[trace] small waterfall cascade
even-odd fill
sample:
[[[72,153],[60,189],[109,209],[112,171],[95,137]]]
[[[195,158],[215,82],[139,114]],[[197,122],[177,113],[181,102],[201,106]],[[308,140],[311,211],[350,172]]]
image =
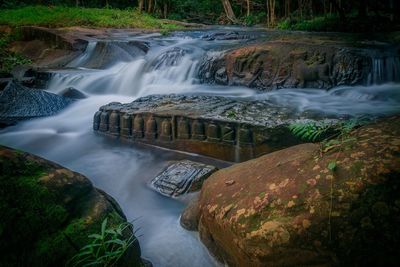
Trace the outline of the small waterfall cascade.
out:
[[[164,94],[174,92],[178,93],[184,90],[190,90],[193,85],[197,83],[197,76],[199,60],[203,51],[201,48],[195,46],[191,40],[181,40],[171,45],[163,46],[155,46],[146,54],[141,51],[134,53],[135,49],[130,49],[129,57],[125,52],[121,54],[121,47],[125,48],[131,46],[128,44],[124,45],[120,43],[117,45],[108,44],[104,50],[102,43],[90,42],[82,55],[71,62],[68,66],[71,70],[62,70],[53,74],[49,86],[50,90],[57,93],[64,88],[72,87],[89,94],[99,94],[110,93],[138,97],[150,94]],[[101,61],[103,57],[109,59],[111,54],[114,56],[112,60],[115,64],[109,64],[104,68],[90,68],[91,62],[96,58]],[[136,47],[143,48],[134,43]]]
[[[396,56],[388,56],[386,57],[372,58],[372,62],[371,71],[369,75],[369,85],[380,84],[391,82],[400,82],[400,58]]]

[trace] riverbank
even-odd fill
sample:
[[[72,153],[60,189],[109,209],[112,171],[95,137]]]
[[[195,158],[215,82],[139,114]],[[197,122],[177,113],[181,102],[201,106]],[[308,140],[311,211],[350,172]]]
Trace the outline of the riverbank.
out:
[[[39,26],[52,28],[80,26],[83,27],[96,27],[119,28],[136,28],[147,29],[170,30],[176,30],[184,27],[177,22],[159,19],[147,14],[139,12],[133,9],[128,9],[124,10],[107,8],[103,9],[97,8],[82,8],[55,6],[29,6],[21,8],[3,10],[0,14],[0,25],[7,25],[12,27],[29,26]]]

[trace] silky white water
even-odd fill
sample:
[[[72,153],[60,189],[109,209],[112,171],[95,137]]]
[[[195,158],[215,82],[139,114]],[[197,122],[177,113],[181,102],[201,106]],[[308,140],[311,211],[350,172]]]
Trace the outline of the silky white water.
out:
[[[140,55],[130,60],[120,59],[103,69],[89,69],[82,67],[93,55],[97,42],[92,42],[85,53],[70,64],[73,69],[59,70],[52,79],[48,90],[56,94],[68,87],[73,87],[87,94],[88,98],[76,102],[55,116],[22,122],[15,126],[4,129],[0,132],[0,144],[28,151],[60,164],[85,175],[98,187],[105,191],[117,200],[129,220],[133,220],[142,250],[142,256],[150,260],[154,266],[176,267],[181,266],[203,267],[217,265],[199,240],[197,234],[184,230],[179,224],[179,217],[190,196],[179,199],[172,199],[159,195],[148,187],[149,181],[167,165],[168,161],[186,158],[225,166],[225,164],[200,157],[137,145],[129,145],[94,134],[92,130],[93,115],[99,107],[110,102],[130,102],[139,97],[154,94],[169,94],[173,93],[221,95],[228,97],[255,99],[272,102],[278,105],[295,107],[302,112],[315,112],[328,115],[355,116],[365,115],[376,116],[395,114],[400,112],[400,84],[372,85],[368,87],[343,87],[328,91],[311,89],[304,90],[294,89],[287,89],[260,94],[248,88],[225,86],[211,86],[199,84],[197,78],[198,65],[202,56],[213,48],[209,43],[195,38],[188,38],[182,33],[181,37],[169,38],[149,37],[150,49],[146,55]],[[381,68],[377,62],[374,80],[382,79]],[[229,42],[216,44],[227,47]]]

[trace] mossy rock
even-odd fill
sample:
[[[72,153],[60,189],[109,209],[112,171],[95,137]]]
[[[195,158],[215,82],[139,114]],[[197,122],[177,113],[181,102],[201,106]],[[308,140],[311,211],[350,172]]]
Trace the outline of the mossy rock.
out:
[[[355,141],[342,143],[325,153],[318,144],[303,144],[269,154],[219,171],[210,176],[203,185],[199,202],[199,229],[202,240],[213,253],[231,266],[397,266],[400,259],[400,231],[398,226],[400,221],[400,116],[385,119],[353,131],[349,138]]]
[[[0,215],[2,219],[0,223],[0,266],[63,266],[84,246],[91,242],[88,235],[100,232],[101,224],[105,218],[108,218],[108,226],[112,227],[126,222],[126,218],[114,200],[103,192],[94,188],[90,181],[81,174],[73,172],[58,165],[30,154],[0,146]],[[139,242],[135,242],[125,259],[129,262],[124,262],[123,266],[141,266]],[[131,230],[126,235],[133,234]]]

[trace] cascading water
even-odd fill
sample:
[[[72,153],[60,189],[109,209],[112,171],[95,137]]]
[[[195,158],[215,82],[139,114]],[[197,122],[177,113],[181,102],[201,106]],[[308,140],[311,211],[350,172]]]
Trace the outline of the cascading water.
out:
[[[214,266],[218,265],[208,253],[195,234],[184,230],[179,224],[179,216],[185,204],[191,196],[177,199],[169,199],[150,190],[147,185],[150,180],[167,165],[167,161],[187,158],[223,166],[224,164],[201,157],[164,150],[145,148],[138,145],[122,145],[115,141],[94,134],[91,127],[93,115],[100,106],[113,101],[128,102],[145,95],[178,93],[197,94],[215,94],[235,98],[248,98],[263,101],[269,101],[282,106],[296,106],[299,110],[329,114],[356,116],[366,114],[373,116],[400,113],[400,85],[394,84],[366,87],[343,87],[328,91],[308,89],[288,89],[259,94],[248,88],[227,86],[203,85],[198,83],[197,74],[199,62],[206,52],[214,53],[238,41],[219,41],[215,44],[200,39],[189,32],[179,34],[171,38],[162,38],[155,36],[133,40],[118,40],[118,45],[102,44],[101,50],[97,41],[89,43],[86,52],[80,57],[71,62],[68,69],[57,71],[50,82],[48,90],[56,94],[68,87],[73,87],[87,94],[88,98],[77,102],[56,116],[28,121],[0,131],[0,143],[40,155],[88,176],[94,184],[116,198],[129,219],[134,221],[144,257],[150,259],[155,266]],[[374,60],[371,84],[380,83],[386,80],[399,81],[399,59]],[[115,58],[98,69],[88,68],[88,63],[101,56],[102,49],[116,49],[121,52],[111,54],[125,55],[124,58]],[[145,40],[149,50],[145,53],[139,52],[135,54],[125,45],[133,41],[139,42]],[[131,51],[128,55],[120,50]]]
[[[388,57],[378,58],[372,58],[372,65],[371,72],[369,76],[369,85],[377,84],[381,84],[389,82],[400,82],[400,61],[399,57],[389,56]]]

